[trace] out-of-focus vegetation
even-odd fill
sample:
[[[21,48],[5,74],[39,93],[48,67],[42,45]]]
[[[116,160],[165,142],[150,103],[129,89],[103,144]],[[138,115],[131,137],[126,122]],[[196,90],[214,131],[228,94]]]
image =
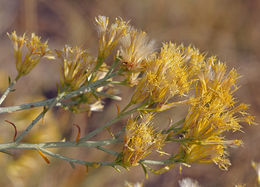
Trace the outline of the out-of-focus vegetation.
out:
[[[240,80],[242,87],[238,92],[238,96],[243,102],[251,104],[250,110],[253,115],[259,116],[260,112],[260,13],[260,2],[256,0],[245,1],[241,0],[213,0],[209,1],[203,0],[141,0],[123,1],[109,0],[104,1],[92,0],[59,1],[43,0],[24,0],[18,1],[0,0],[0,31],[1,35],[0,50],[0,83],[1,93],[7,86],[7,76],[15,77],[15,69],[9,41],[6,33],[16,29],[18,33],[35,32],[44,39],[49,39],[49,45],[59,49],[65,44],[78,45],[88,49],[92,52],[97,51],[97,35],[94,25],[94,17],[101,14],[112,18],[120,16],[126,20],[131,20],[131,24],[147,32],[151,38],[156,38],[158,43],[170,40],[177,43],[192,44],[210,54],[217,54],[221,60],[226,61],[229,67],[235,67],[243,76]],[[58,160],[52,160],[52,165],[47,165],[37,153],[29,151],[21,156],[21,152],[16,152],[14,157],[1,154],[0,186],[123,186],[125,180],[132,182],[143,182],[143,186],[178,186],[178,180],[185,177],[196,179],[203,186],[229,186],[237,184],[246,184],[253,187],[256,183],[256,174],[251,165],[251,161],[260,162],[260,147],[258,143],[260,139],[260,126],[245,127],[243,136],[244,146],[239,150],[231,150],[230,156],[232,165],[228,172],[219,171],[215,165],[194,165],[190,168],[183,167],[181,175],[177,169],[158,175],[151,174],[149,180],[145,180],[142,169],[137,167],[131,168],[130,172],[124,171],[118,173],[111,168],[102,168],[91,170],[86,174],[84,167],[78,166],[74,169],[68,164]],[[93,130],[94,126],[99,126],[116,114],[115,102],[107,100],[104,111],[100,113],[95,113],[89,118],[87,112],[73,115],[63,110],[55,110],[48,114],[43,121],[28,138],[32,141],[42,141],[57,140],[61,138],[74,139],[76,134],[72,127],[72,123],[80,124],[85,133]],[[5,102],[5,106],[20,104],[41,98],[49,98],[55,96],[56,84],[59,80],[58,63],[42,62],[28,76],[23,78],[16,87],[19,91],[19,95],[11,93]],[[8,139],[13,132],[11,128],[2,121],[10,118],[21,130],[23,125],[28,124],[37,114],[40,110],[34,109],[29,111],[21,112],[10,115],[0,115],[1,124],[0,141]],[[102,159],[105,155],[101,152],[94,150],[73,150],[73,154],[69,149],[62,152],[68,156],[77,154],[79,158],[92,160],[97,159]],[[174,110],[163,113],[162,118],[156,120],[162,123],[167,123],[168,118],[178,119],[185,110]],[[130,91],[122,88],[119,93],[127,98]],[[104,133],[103,137],[109,137],[109,133]],[[125,105],[127,103],[119,103],[120,107]]]

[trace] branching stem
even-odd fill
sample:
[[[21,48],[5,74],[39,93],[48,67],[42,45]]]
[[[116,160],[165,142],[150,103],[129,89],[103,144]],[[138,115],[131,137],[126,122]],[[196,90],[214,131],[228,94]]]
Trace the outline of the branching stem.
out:
[[[8,87],[3,94],[0,99],[0,106],[2,104],[10,92],[13,88],[14,86],[20,78],[20,76],[17,76],[14,81],[11,82]]]

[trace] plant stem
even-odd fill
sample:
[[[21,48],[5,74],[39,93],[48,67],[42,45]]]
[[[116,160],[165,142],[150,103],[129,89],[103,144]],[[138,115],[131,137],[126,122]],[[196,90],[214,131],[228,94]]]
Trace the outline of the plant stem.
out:
[[[120,153],[113,151],[109,149],[103,148],[105,147],[97,146],[96,148],[102,151],[115,156],[118,156]]]
[[[79,143],[73,141],[72,143],[71,141],[65,142],[54,142],[36,143],[18,143],[14,142],[10,143],[0,144],[0,150],[15,149],[28,149],[47,148],[52,148],[71,147],[95,147],[108,145],[113,144],[115,144],[122,141],[121,139],[106,139],[108,140],[92,141],[88,141]]]
[[[34,119],[30,125],[28,125],[28,127],[23,131],[21,135],[17,137],[16,141],[15,141],[16,143],[21,141],[25,135],[29,132],[40,119],[43,118],[47,111],[49,110],[54,106],[62,99],[65,94],[65,92],[64,92],[60,94],[55,98],[55,100],[47,107],[49,108],[44,108],[44,110]]]
[[[175,128],[183,123],[184,123],[185,119],[185,118],[182,119],[176,122],[171,125],[170,124],[170,128],[166,130],[162,131],[162,133],[166,133],[166,134],[173,130],[175,130]]]
[[[0,105],[3,103],[7,96],[13,88],[15,84],[16,84],[20,77],[21,76],[17,76],[14,81],[12,81],[1,97],[0,100]]]
[[[117,117],[112,120],[108,122],[104,125],[96,129],[88,134],[84,137],[80,139],[79,138],[79,142],[85,141],[91,138],[100,132],[113,124],[118,121],[125,116],[126,116],[136,111],[142,107],[144,106],[142,105],[139,106],[130,110],[126,112],[120,113]]]
[[[91,162],[75,159],[71,158],[58,154],[52,152],[42,148],[39,148],[40,151],[50,156],[54,157],[58,159],[64,160],[70,163],[76,163],[78,164],[92,166],[94,164],[100,164],[100,166],[112,166],[117,165],[116,163],[112,162]]]
[[[85,93],[89,92],[93,89],[103,86],[106,84],[110,83],[109,81],[107,82],[106,80],[116,75],[116,73],[113,73],[106,78],[101,79],[88,85],[82,87],[77,90],[71,92],[66,94],[62,99],[63,100],[69,99]],[[11,113],[17,111],[29,109],[36,107],[47,106],[51,104],[55,99],[56,98],[51,98],[53,99],[50,99],[42,101],[29,103],[16,106],[6,107],[0,107],[0,114],[5,113]],[[107,94],[102,94],[104,93],[97,92],[97,94],[103,95],[111,98],[117,100],[119,100],[120,97]],[[66,105],[67,104],[62,102],[58,102],[57,101],[56,106]]]

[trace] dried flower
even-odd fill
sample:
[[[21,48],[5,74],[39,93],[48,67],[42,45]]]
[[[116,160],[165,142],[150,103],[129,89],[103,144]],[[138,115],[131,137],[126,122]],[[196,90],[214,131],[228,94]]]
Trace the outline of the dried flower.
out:
[[[110,27],[108,26],[109,24],[109,18],[104,16],[99,16],[97,17],[96,18],[97,28],[99,36],[99,42],[98,57],[99,59],[103,59],[107,57],[112,51],[117,44],[120,39],[121,38],[126,34],[127,28],[127,24],[129,24],[121,19],[123,18],[116,18],[115,22],[110,25]]]
[[[61,84],[61,88],[68,88],[71,90],[76,90],[88,81],[88,79],[93,71],[95,67],[96,62],[95,59],[90,56],[86,51],[81,49],[78,47],[73,47],[65,46],[63,50],[59,51],[60,50],[56,50],[57,55],[59,59],[61,59],[62,63],[61,64],[61,75],[60,80]]]
[[[163,136],[160,132],[155,132],[155,130],[152,126],[151,119],[152,121],[153,115],[151,114],[146,114],[142,116],[141,117],[141,121],[139,124],[136,120],[130,119],[128,121],[126,127],[126,134],[124,138],[123,158],[122,160],[124,165],[127,166],[133,166],[138,165],[138,161],[143,158],[150,154],[152,150],[157,149],[157,150],[161,149],[164,143],[165,138],[164,134]]]
[[[155,48],[154,45],[155,41],[149,41],[148,37],[146,33],[141,31],[137,31],[136,29],[130,28],[128,32],[125,36],[121,38],[120,43],[120,47],[119,54],[121,58],[122,63],[121,65],[125,70],[127,78],[128,83],[129,82],[130,86],[136,85],[138,83],[137,79],[139,75],[143,68],[143,61],[148,59],[147,58],[154,52]]]
[[[15,31],[14,30],[11,34],[7,33],[8,37],[12,40],[14,49],[14,54],[16,62],[16,68],[18,72],[18,77],[28,74],[38,63],[42,57],[47,57],[45,58],[53,59],[54,57],[50,55],[52,53],[49,49],[46,40],[43,44],[40,40],[42,39],[38,36],[37,36],[33,33],[32,32],[31,37],[29,40],[24,33],[23,36],[17,36]]]
[[[130,28],[130,30],[125,36],[121,38],[120,43],[120,55],[122,59],[123,65],[124,66],[125,66],[127,70],[132,71],[137,71],[142,68],[141,62],[146,59],[154,52],[155,48],[154,46],[155,42],[153,41],[149,41],[148,37],[146,33],[142,31],[137,31],[136,29]]]

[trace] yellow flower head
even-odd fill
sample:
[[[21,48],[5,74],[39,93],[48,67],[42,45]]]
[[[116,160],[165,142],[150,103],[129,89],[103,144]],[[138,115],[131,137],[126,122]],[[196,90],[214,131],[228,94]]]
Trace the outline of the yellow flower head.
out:
[[[216,145],[207,145],[191,144],[193,145],[186,146],[182,149],[184,149],[184,159],[183,157],[184,162],[189,164],[196,163],[206,163],[206,164],[210,163],[214,163],[220,167],[222,169],[227,170],[227,168],[231,165],[229,160],[227,158],[227,154],[224,146],[220,144]]]
[[[11,33],[11,34],[7,33],[8,36],[13,43],[15,60],[16,60],[16,68],[18,72],[18,77],[28,74],[38,63],[42,57],[46,57],[50,59],[51,59],[55,58],[49,54],[51,54],[51,52],[48,47],[47,42],[40,42],[41,38],[32,33],[30,38],[29,40],[24,33],[23,36],[17,36],[15,31]]]
[[[227,153],[225,151],[227,146],[235,147],[241,145],[242,141],[238,140],[225,140],[223,133],[230,130],[236,131],[241,129],[241,122],[253,123],[253,117],[246,113],[247,106],[243,104],[236,105],[237,102],[233,96],[233,92],[237,90],[236,82],[239,76],[235,70],[232,70],[228,73],[226,73],[226,65],[220,62],[215,63],[216,59],[212,57],[208,59],[208,63],[202,72],[198,74],[199,79],[195,87],[195,97],[192,99],[190,108],[185,120],[184,125],[182,130],[184,139],[188,139],[190,141],[182,145],[185,153],[185,162],[190,163],[208,163],[213,162],[217,164],[220,168],[225,169],[230,165],[228,160],[226,157]]]
[[[186,49],[183,45],[178,46],[170,42],[168,43],[164,43],[159,54],[148,60],[145,65],[145,70],[144,74],[136,88],[136,89],[132,98],[132,102],[135,103],[141,102],[147,99],[155,103],[159,103],[157,107],[160,110],[164,108],[167,109],[169,104],[168,101],[175,96],[185,96],[189,91],[191,86],[194,81],[194,78],[199,68],[201,68],[203,63],[203,56],[202,56],[190,47]],[[201,63],[195,60],[202,60]]]
[[[157,149],[157,150],[161,149],[164,143],[165,138],[164,134],[163,136],[160,132],[155,132],[155,130],[152,126],[151,121],[154,115],[150,114],[146,114],[143,116],[141,116],[141,123],[139,123],[135,120],[131,119],[128,122],[126,126],[126,134],[124,138],[123,157],[122,161],[125,166],[133,166],[138,165],[138,161],[143,158],[150,154],[153,149]]]
[[[250,124],[253,123],[254,117],[248,114],[245,110],[249,107],[244,104],[237,104],[238,101],[234,98],[233,93],[237,90],[238,86],[236,84],[239,74],[233,69],[228,73],[226,73],[226,65],[220,62],[215,63],[215,58],[210,58],[208,66],[205,69],[199,76],[199,81],[195,88],[195,98],[192,99],[192,106],[189,113],[197,113],[198,119],[204,118],[210,126],[214,128],[218,128],[221,132],[225,131],[230,130],[236,131],[241,129],[240,122],[246,122]],[[189,125],[197,119],[187,118]]]
[[[96,62],[95,61],[86,51],[81,49],[78,47],[73,47],[65,46],[63,50],[61,51],[56,51],[58,58],[62,60],[61,67],[61,75],[60,80],[61,84],[61,88],[70,88],[68,89],[73,90],[77,89],[87,82],[89,77],[93,71],[95,67]]]
[[[99,41],[98,58],[103,59],[107,57],[112,51],[115,47],[120,39],[121,38],[126,34],[127,28],[127,24],[129,24],[121,19],[123,18],[116,18],[115,22],[110,25],[110,28],[109,25],[109,18],[104,16],[99,16],[97,17],[96,18],[97,28],[99,36]]]

